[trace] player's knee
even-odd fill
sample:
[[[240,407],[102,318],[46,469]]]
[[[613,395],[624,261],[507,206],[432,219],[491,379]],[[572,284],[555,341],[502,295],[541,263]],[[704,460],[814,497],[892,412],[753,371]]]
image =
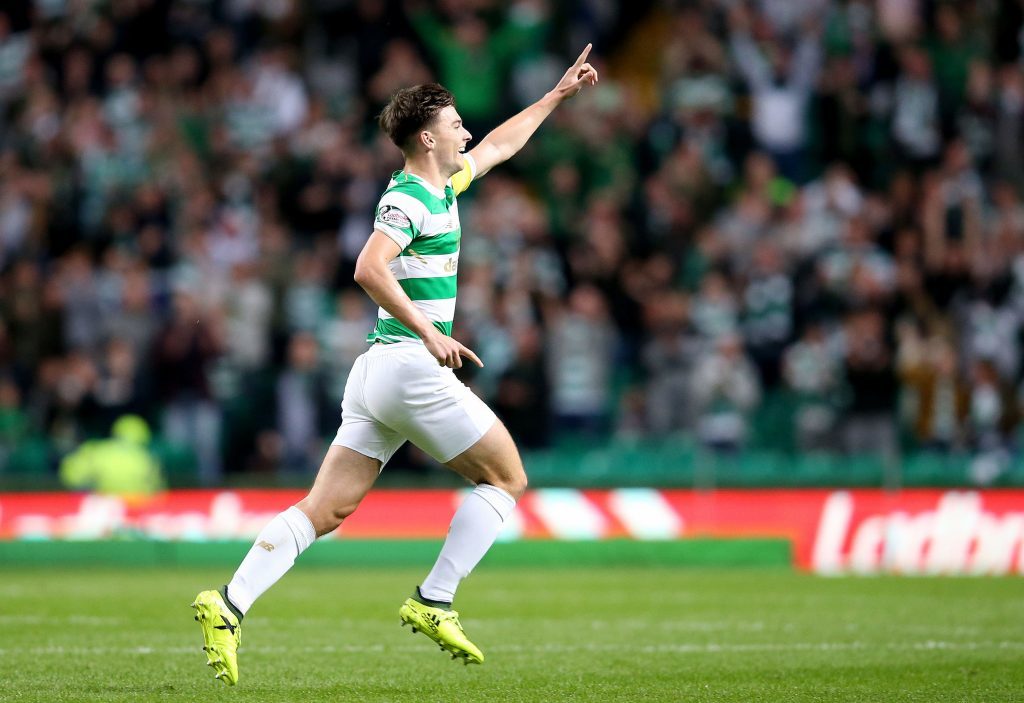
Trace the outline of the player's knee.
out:
[[[511,479],[510,486],[505,490],[518,501],[525,493],[527,488],[528,482],[525,471],[521,470]]]
[[[518,501],[526,491],[527,485],[527,478],[525,472],[519,467],[517,470],[497,472],[493,472],[484,482],[499,488],[510,494],[514,499]]]

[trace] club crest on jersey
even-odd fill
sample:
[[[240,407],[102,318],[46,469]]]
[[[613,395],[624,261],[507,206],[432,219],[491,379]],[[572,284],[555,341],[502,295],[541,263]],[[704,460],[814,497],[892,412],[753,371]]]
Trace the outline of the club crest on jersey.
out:
[[[377,221],[402,229],[411,227],[411,221],[409,217],[395,206],[391,205],[385,205],[380,208],[377,217]]]

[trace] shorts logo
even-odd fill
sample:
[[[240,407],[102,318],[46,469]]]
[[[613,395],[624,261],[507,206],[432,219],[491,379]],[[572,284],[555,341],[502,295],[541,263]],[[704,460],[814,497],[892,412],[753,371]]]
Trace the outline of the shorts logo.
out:
[[[274,551],[275,547],[271,544],[266,541],[262,540],[255,545],[261,548],[268,552]]]
[[[411,219],[396,207],[391,205],[385,205],[380,208],[376,221],[402,229],[406,229],[411,227]]]

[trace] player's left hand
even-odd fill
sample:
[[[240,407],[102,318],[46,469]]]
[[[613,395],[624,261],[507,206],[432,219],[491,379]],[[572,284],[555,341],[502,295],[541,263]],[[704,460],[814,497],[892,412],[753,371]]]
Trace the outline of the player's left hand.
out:
[[[592,44],[588,43],[573,65],[569,68],[552,91],[562,100],[568,99],[579,93],[585,84],[596,85],[599,79],[597,70],[591,64],[587,62],[587,58],[592,48]]]

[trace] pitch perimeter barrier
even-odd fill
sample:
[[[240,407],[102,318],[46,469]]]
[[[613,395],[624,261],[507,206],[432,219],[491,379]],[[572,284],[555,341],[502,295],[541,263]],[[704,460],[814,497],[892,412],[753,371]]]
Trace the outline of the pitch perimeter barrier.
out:
[[[782,539],[687,539],[664,542],[646,542],[617,539],[596,542],[537,540],[497,544],[482,562],[488,566],[536,567],[631,566],[744,567],[789,567],[792,562],[790,542]],[[123,566],[236,566],[251,546],[251,542],[236,541],[218,542],[107,541],[65,541],[37,542],[0,542],[0,566]],[[442,544],[440,540],[359,540],[327,540],[314,545],[302,555],[297,563],[302,566],[393,567],[400,566],[431,566]]]
[[[909,450],[890,457],[874,453],[855,455],[801,452],[784,441],[787,431],[785,422],[793,413],[776,409],[765,416],[773,421],[753,434],[752,447],[734,455],[724,455],[702,449],[698,443],[684,437],[640,441],[624,439],[594,442],[590,439],[563,438],[552,448],[523,452],[532,487],[616,488],[622,485],[707,490],[715,488],[880,488],[923,487],[957,488],[973,483],[979,472],[988,475],[994,486],[1024,488],[1024,456],[1006,457],[1008,463],[991,477],[992,456]],[[9,453],[0,452],[0,491],[62,490],[51,467],[56,451],[43,438],[23,441]],[[157,438],[151,447],[172,488],[190,488],[200,485],[195,456],[189,447]],[[458,488],[460,478],[447,472],[409,473],[398,463],[380,476],[378,487]],[[233,477],[254,487],[267,485],[267,481],[294,481],[273,485],[302,487],[309,478],[301,476],[244,475]]]
[[[796,567],[824,574],[862,573],[943,574],[1024,574],[1024,490],[948,491],[922,488],[902,491],[797,489],[692,491],[631,488],[611,490],[543,489],[528,491],[506,523],[494,559],[531,564],[546,562],[637,563],[775,563],[783,552]],[[0,541],[0,564],[75,558],[90,551],[100,560],[121,558],[168,563],[195,563],[197,559],[236,561],[261,528],[281,510],[301,499],[305,492],[294,490],[174,490],[140,503],[114,497],[65,493],[0,493]],[[437,546],[420,549],[416,540],[441,541],[465,490],[374,490],[341,528],[310,553],[309,561],[364,563],[369,559],[432,560]]]

